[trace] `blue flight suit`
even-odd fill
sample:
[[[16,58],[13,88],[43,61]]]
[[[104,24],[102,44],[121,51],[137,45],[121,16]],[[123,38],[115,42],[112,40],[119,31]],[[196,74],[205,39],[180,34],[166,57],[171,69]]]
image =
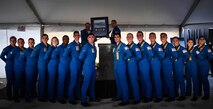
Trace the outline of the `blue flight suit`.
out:
[[[150,61],[154,54],[153,53],[152,49],[149,45],[148,43],[143,40],[141,43],[138,43],[139,49],[140,47],[142,57],[140,61],[139,62],[138,66],[139,70],[139,74],[140,78],[142,93],[141,92],[142,97],[146,97],[147,100],[151,100],[152,96],[152,87],[151,83],[150,70]]]
[[[129,49],[124,43],[120,42],[117,46],[115,43],[113,51],[114,61],[114,69],[116,84],[117,90],[117,94],[118,98],[122,99],[123,102],[128,102],[129,97],[128,94],[128,90],[127,79],[126,74],[127,76],[126,69],[126,63],[127,59],[131,57],[132,55],[130,50]]]
[[[117,25],[114,29],[113,27],[113,30],[111,34],[110,41],[111,39],[111,44],[116,44],[114,40],[114,35],[117,34],[121,34],[121,32],[118,26]]]
[[[6,63],[5,68],[7,82],[6,89],[7,93],[7,97],[12,98],[12,88],[14,84],[14,76],[13,65],[13,61],[11,61],[7,59],[9,54],[12,50],[14,47],[10,45],[6,47],[5,47],[2,52],[0,58]]]
[[[192,90],[192,86],[191,81],[193,84],[193,95],[194,97],[198,97],[198,68],[197,63],[200,62],[201,58],[202,60],[202,55],[200,53],[196,48],[192,47],[191,49],[188,48],[189,57],[186,63],[185,72],[186,70],[186,95],[191,96]]]
[[[82,46],[79,42],[79,44],[74,40],[73,42],[69,44],[65,50],[64,55],[64,57],[71,58],[70,65],[70,79],[69,90],[68,95],[69,101],[73,101],[74,100],[78,97],[80,97],[81,80],[82,68],[82,63],[79,59],[79,56]],[[77,96],[76,94],[77,91]]]
[[[58,99],[60,100],[64,100],[64,97],[67,96],[68,85],[69,77],[69,72],[70,72],[69,68],[70,58],[65,58],[63,54],[64,54],[65,48],[66,50],[67,45],[65,45],[64,43],[62,44],[56,48],[54,52],[55,52],[55,55],[60,57],[60,61],[58,67]]]
[[[42,42],[37,45],[35,47],[32,53],[31,52],[31,57],[35,59],[38,59],[38,67],[37,65],[38,69],[38,99],[44,99],[47,95],[46,96],[47,90],[47,63],[44,59],[44,57],[50,45],[48,44],[46,45]]]
[[[184,72],[184,64],[189,57],[189,55],[186,49],[183,47],[179,45],[177,46],[175,46],[175,48],[178,54],[178,56],[173,63],[173,71],[174,77],[175,93],[177,95],[179,95],[178,92],[179,92],[179,88],[180,88],[180,96],[185,96],[186,93],[185,90],[186,92],[185,87]]]
[[[36,77],[37,73],[37,59],[32,58],[31,55],[31,54],[33,50],[33,48],[27,47],[29,48],[25,49],[24,53],[22,55],[21,54],[19,59],[20,61],[24,61],[26,62],[25,69],[25,98],[28,99],[36,95],[36,87],[37,75]]]
[[[165,55],[163,60],[162,61],[162,69],[163,85],[163,89],[165,96],[168,96],[169,98],[173,98],[175,97],[174,86],[173,74],[172,70],[173,72],[173,67],[172,63],[178,56],[177,52],[173,45],[170,43],[167,42],[163,45],[162,43],[162,47]]]
[[[24,91],[23,87],[24,89],[24,83],[25,67],[25,61],[21,61],[20,58],[20,54],[21,56],[24,52],[24,50],[20,49],[22,48],[16,47],[13,49],[12,50],[8,56],[8,60],[10,60],[14,62],[13,67],[12,67],[14,71],[14,84],[13,91],[13,95],[15,99],[19,98],[20,94],[22,93],[19,93]]]
[[[88,44],[84,45],[80,53],[79,58],[82,62],[83,60],[83,66],[84,78],[81,90],[81,103],[85,103],[87,102],[86,99],[87,91],[89,87],[89,89],[90,100],[95,100],[95,86],[96,76],[95,63],[96,55],[97,51],[95,45],[91,45],[90,43],[86,43]]]
[[[209,66],[209,59],[210,61],[213,57],[213,55],[211,49],[208,49],[210,48],[206,45],[203,45],[199,47],[197,46],[194,48],[198,49],[203,58],[198,64],[198,76],[199,88],[199,92],[200,94],[202,90],[202,86],[203,86],[204,96],[209,97],[210,91],[209,81],[208,80],[209,68],[210,64]]]
[[[58,62],[59,58],[58,57],[54,55],[54,50],[57,48],[54,46],[50,46],[47,51],[44,57],[44,60],[48,63],[47,67],[48,77],[48,99],[51,100],[52,100],[56,97],[54,96],[56,92],[55,90],[56,90],[57,83],[56,79],[57,81],[56,77],[57,79],[58,66],[59,60]]]
[[[140,94],[139,89],[138,78],[138,74],[137,76],[138,69],[137,64],[138,62],[141,58],[141,53],[139,48],[138,45],[133,42],[132,43],[127,45],[129,48],[132,54],[132,57],[128,58],[127,63],[127,76],[128,74],[127,78],[129,81],[131,88],[129,87],[130,90],[133,90],[133,95],[134,101],[140,101]]]
[[[85,29],[81,30],[81,42],[82,46],[83,46],[88,43],[87,38],[88,34],[92,31],[90,30]]]
[[[162,47],[156,42],[155,43],[150,45],[154,54],[154,55],[150,62],[151,70],[152,85],[153,91],[152,90],[153,94],[153,98],[154,97],[157,99],[161,100],[162,98],[162,86],[161,71],[161,66],[162,68],[161,62],[164,57],[164,55]]]

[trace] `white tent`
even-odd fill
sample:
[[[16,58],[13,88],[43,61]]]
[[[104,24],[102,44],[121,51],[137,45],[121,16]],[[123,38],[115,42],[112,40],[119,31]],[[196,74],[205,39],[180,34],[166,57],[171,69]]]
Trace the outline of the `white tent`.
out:
[[[8,38],[14,34],[17,38],[22,37],[27,41],[28,38],[31,37],[35,38],[37,44],[40,40],[40,34],[44,33],[48,33],[50,37],[56,36],[61,37],[65,34],[72,35],[71,33],[75,30],[80,30],[84,28],[83,26],[85,22],[90,22],[90,17],[101,17],[108,16],[109,20],[116,19],[121,30],[123,35],[125,35],[129,32],[136,33],[136,31],[140,30],[144,31],[145,35],[145,39],[148,40],[147,36],[151,32],[156,32],[158,36],[162,32],[167,32],[169,36],[173,37],[173,36],[188,35],[188,29],[193,28],[205,28],[204,30],[195,34],[203,34],[208,35],[208,29],[213,27],[213,10],[212,3],[213,5],[213,0],[0,0],[0,38],[1,36],[0,45],[0,53],[8,43]],[[0,78],[5,77],[4,72],[4,64],[2,60],[0,60]],[[17,27],[23,25],[26,27],[26,31],[17,31]],[[108,40],[101,39],[99,42],[103,43],[108,43]],[[201,25],[203,26],[196,26]]]

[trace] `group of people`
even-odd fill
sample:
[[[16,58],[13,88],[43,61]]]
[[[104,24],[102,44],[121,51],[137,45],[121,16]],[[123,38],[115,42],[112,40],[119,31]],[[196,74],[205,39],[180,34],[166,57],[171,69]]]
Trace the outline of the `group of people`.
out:
[[[203,36],[199,37],[198,44],[195,48],[193,39],[187,39],[187,48],[181,47],[179,37],[173,37],[173,44],[167,42],[167,33],[161,33],[160,36],[162,43],[160,46],[156,41],[156,33],[149,33],[150,45],[143,38],[143,32],[138,30],[137,34],[138,44],[133,42],[133,33],[128,33],[126,37],[128,44],[121,43],[121,37],[120,30],[117,26],[117,22],[112,20],[113,31],[112,32],[111,41],[114,46],[113,52],[114,60],[114,71],[117,90],[117,96],[111,100],[122,100],[118,105],[123,106],[129,104],[129,99],[133,97],[133,104],[138,104],[141,100],[146,103],[151,101],[158,102],[162,101],[164,96],[166,101],[174,101],[176,96],[179,101],[185,100],[185,96],[192,96],[191,100],[196,101],[201,94],[202,96],[202,87],[203,89],[203,100],[209,99],[210,93],[208,78],[209,68],[209,62],[213,57],[212,51],[205,44],[205,37]],[[60,40],[56,37],[52,37],[51,44],[47,43],[49,39],[47,34],[43,34],[40,43],[34,47],[35,42],[33,38],[28,38],[28,48],[23,47],[25,42],[23,38],[17,39],[18,46],[16,46],[16,37],[10,37],[10,45],[4,48],[1,54],[1,59],[6,63],[7,91],[7,98],[19,103],[21,96],[24,96],[26,101],[30,102],[33,97],[38,97],[38,100],[43,102],[45,101],[56,102],[57,98],[60,103],[66,103],[66,98],[72,104],[77,104],[77,100],[80,99],[83,106],[89,106],[87,98],[87,91],[89,96],[89,101],[100,102],[100,100],[95,95],[95,86],[96,76],[95,61],[96,57],[95,36],[90,30],[90,23],[85,24],[86,30],[81,31],[81,35],[87,36],[82,38],[82,45],[79,41],[80,35],[79,31],[74,31],[73,36],[74,39],[70,44],[68,35],[64,35],[62,39],[63,43],[58,46]],[[83,82],[81,85],[81,76],[83,72]],[[186,76],[186,85],[184,77],[184,76]]]
[[[117,97],[112,100],[120,100],[122,101],[119,105],[123,106],[129,104],[129,98],[133,98],[133,104],[140,103],[141,100],[146,103],[151,101],[158,102],[162,101],[165,96],[166,99],[164,100],[170,102],[175,100],[182,101],[186,99],[186,96],[192,96],[191,101],[196,101],[201,94],[203,89],[203,95],[202,100],[208,100],[210,96],[210,92],[208,77],[210,67],[209,66],[209,60],[213,59],[213,55],[212,52],[205,43],[205,36],[199,36],[197,47],[192,39],[187,39],[187,49],[180,45],[180,39],[174,36],[172,44],[167,42],[167,33],[161,33],[160,36],[162,43],[160,46],[156,41],[156,33],[150,33],[149,36],[150,44],[144,41],[142,31],[138,31],[137,34],[138,44],[133,42],[133,33],[128,33],[126,38],[128,42],[127,45],[121,42],[121,38],[120,34],[115,34],[114,37],[115,43],[113,51],[114,59],[114,70],[117,89]],[[186,77],[186,83],[184,82]]]

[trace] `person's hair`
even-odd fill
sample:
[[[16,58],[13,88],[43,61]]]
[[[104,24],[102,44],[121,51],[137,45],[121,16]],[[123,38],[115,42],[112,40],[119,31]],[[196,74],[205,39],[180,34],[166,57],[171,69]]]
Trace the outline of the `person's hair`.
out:
[[[42,37],[45,36],[49,37],[48,36],[47,34],[43,34]]]
[[[152,31],[149,35],[149,36],[152,35],[156,36],[157,35],[153,32]]]
[[[74,31],[73,34],[74,36],[77,32],[79,35],[79,31]]]
[[[186,42],[193,41],[194,44],[194,40],[190,38],[186,40],[188,41]]]
[[[160,36],[164,35],[167,36],[167,34],[165,33],[161,33]]]
[[[143,35],[144,35],[142,31],[138,31],[137,34],[141,33],[143,37]]]
[[[117,35],[120,37],[121,37],[120,33],[115,33],[114,36]]]
[[[34,42],[35,42],[34,38],[29,38],[28,41],[31,40]]]
[[[133,37],[133,34],[132,33],[128,33],[127,36],[130,35]]]
[[[15,39],[16,41],[16,37],[15,36],[11,36],[10,39],[10,40]]]
[[[65,39],[63,38],[68,38],[69,40],[69,36],[68,35],[64,35],[62,38],[63,41]]]
[[[89,33],[87,37],[91,35],[96,36],[92,33],[93,32]]]
[[[23,38],[19,38],[18,41],[22,40],[24,43],[24,39]]]
[[[117,21],[116,20],[112,20],[111,22],[115,22],[117,25]]]
[[[174,39],[172,40],[177,39],[179,40],[179,37],[176,36],[172,38]]]
[[[206,39],[205,38],[205,36],[199,36],[198,40],[200,40],[202,38]]]
[[[86,22],[85,25],[89,24],[90,26],[90,23]]]
[[[57,37],[55,35],[53,38],[52,36],[51,42],[51,46],[52,44],[53,39],[56,39],[58,42],[59,44],[59,41]],[[57,43],[57,45],[58,45],[58,44]]]

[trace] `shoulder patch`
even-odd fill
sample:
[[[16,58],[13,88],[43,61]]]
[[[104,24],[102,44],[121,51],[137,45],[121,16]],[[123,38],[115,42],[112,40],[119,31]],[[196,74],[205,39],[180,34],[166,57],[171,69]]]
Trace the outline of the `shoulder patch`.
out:
[[[11,54],[13,54],[12,50],[10,53]]]
[[[163,49],[162,48],[158,48],[158,51],[163,51]]]
[[[208,49],[208,53],[211,53],[212,52],[211,49]]]
[[[176,49],[174,48],[172,48],[172,52],[176,51]]]
[[[197,54],[201,53],[197,50],[196,53]]]
[[[138,48],[136,48],[135,51],[140,51],[140,49]]]
[[[127,46],[123,49],[128,50],[129,48]]]
[[[152,49],[149,45],[147,48],[147,50],[151,50]]]
[[[181,51],[184,53],[186,53],[188,51],[184,49],[184,50]]]

